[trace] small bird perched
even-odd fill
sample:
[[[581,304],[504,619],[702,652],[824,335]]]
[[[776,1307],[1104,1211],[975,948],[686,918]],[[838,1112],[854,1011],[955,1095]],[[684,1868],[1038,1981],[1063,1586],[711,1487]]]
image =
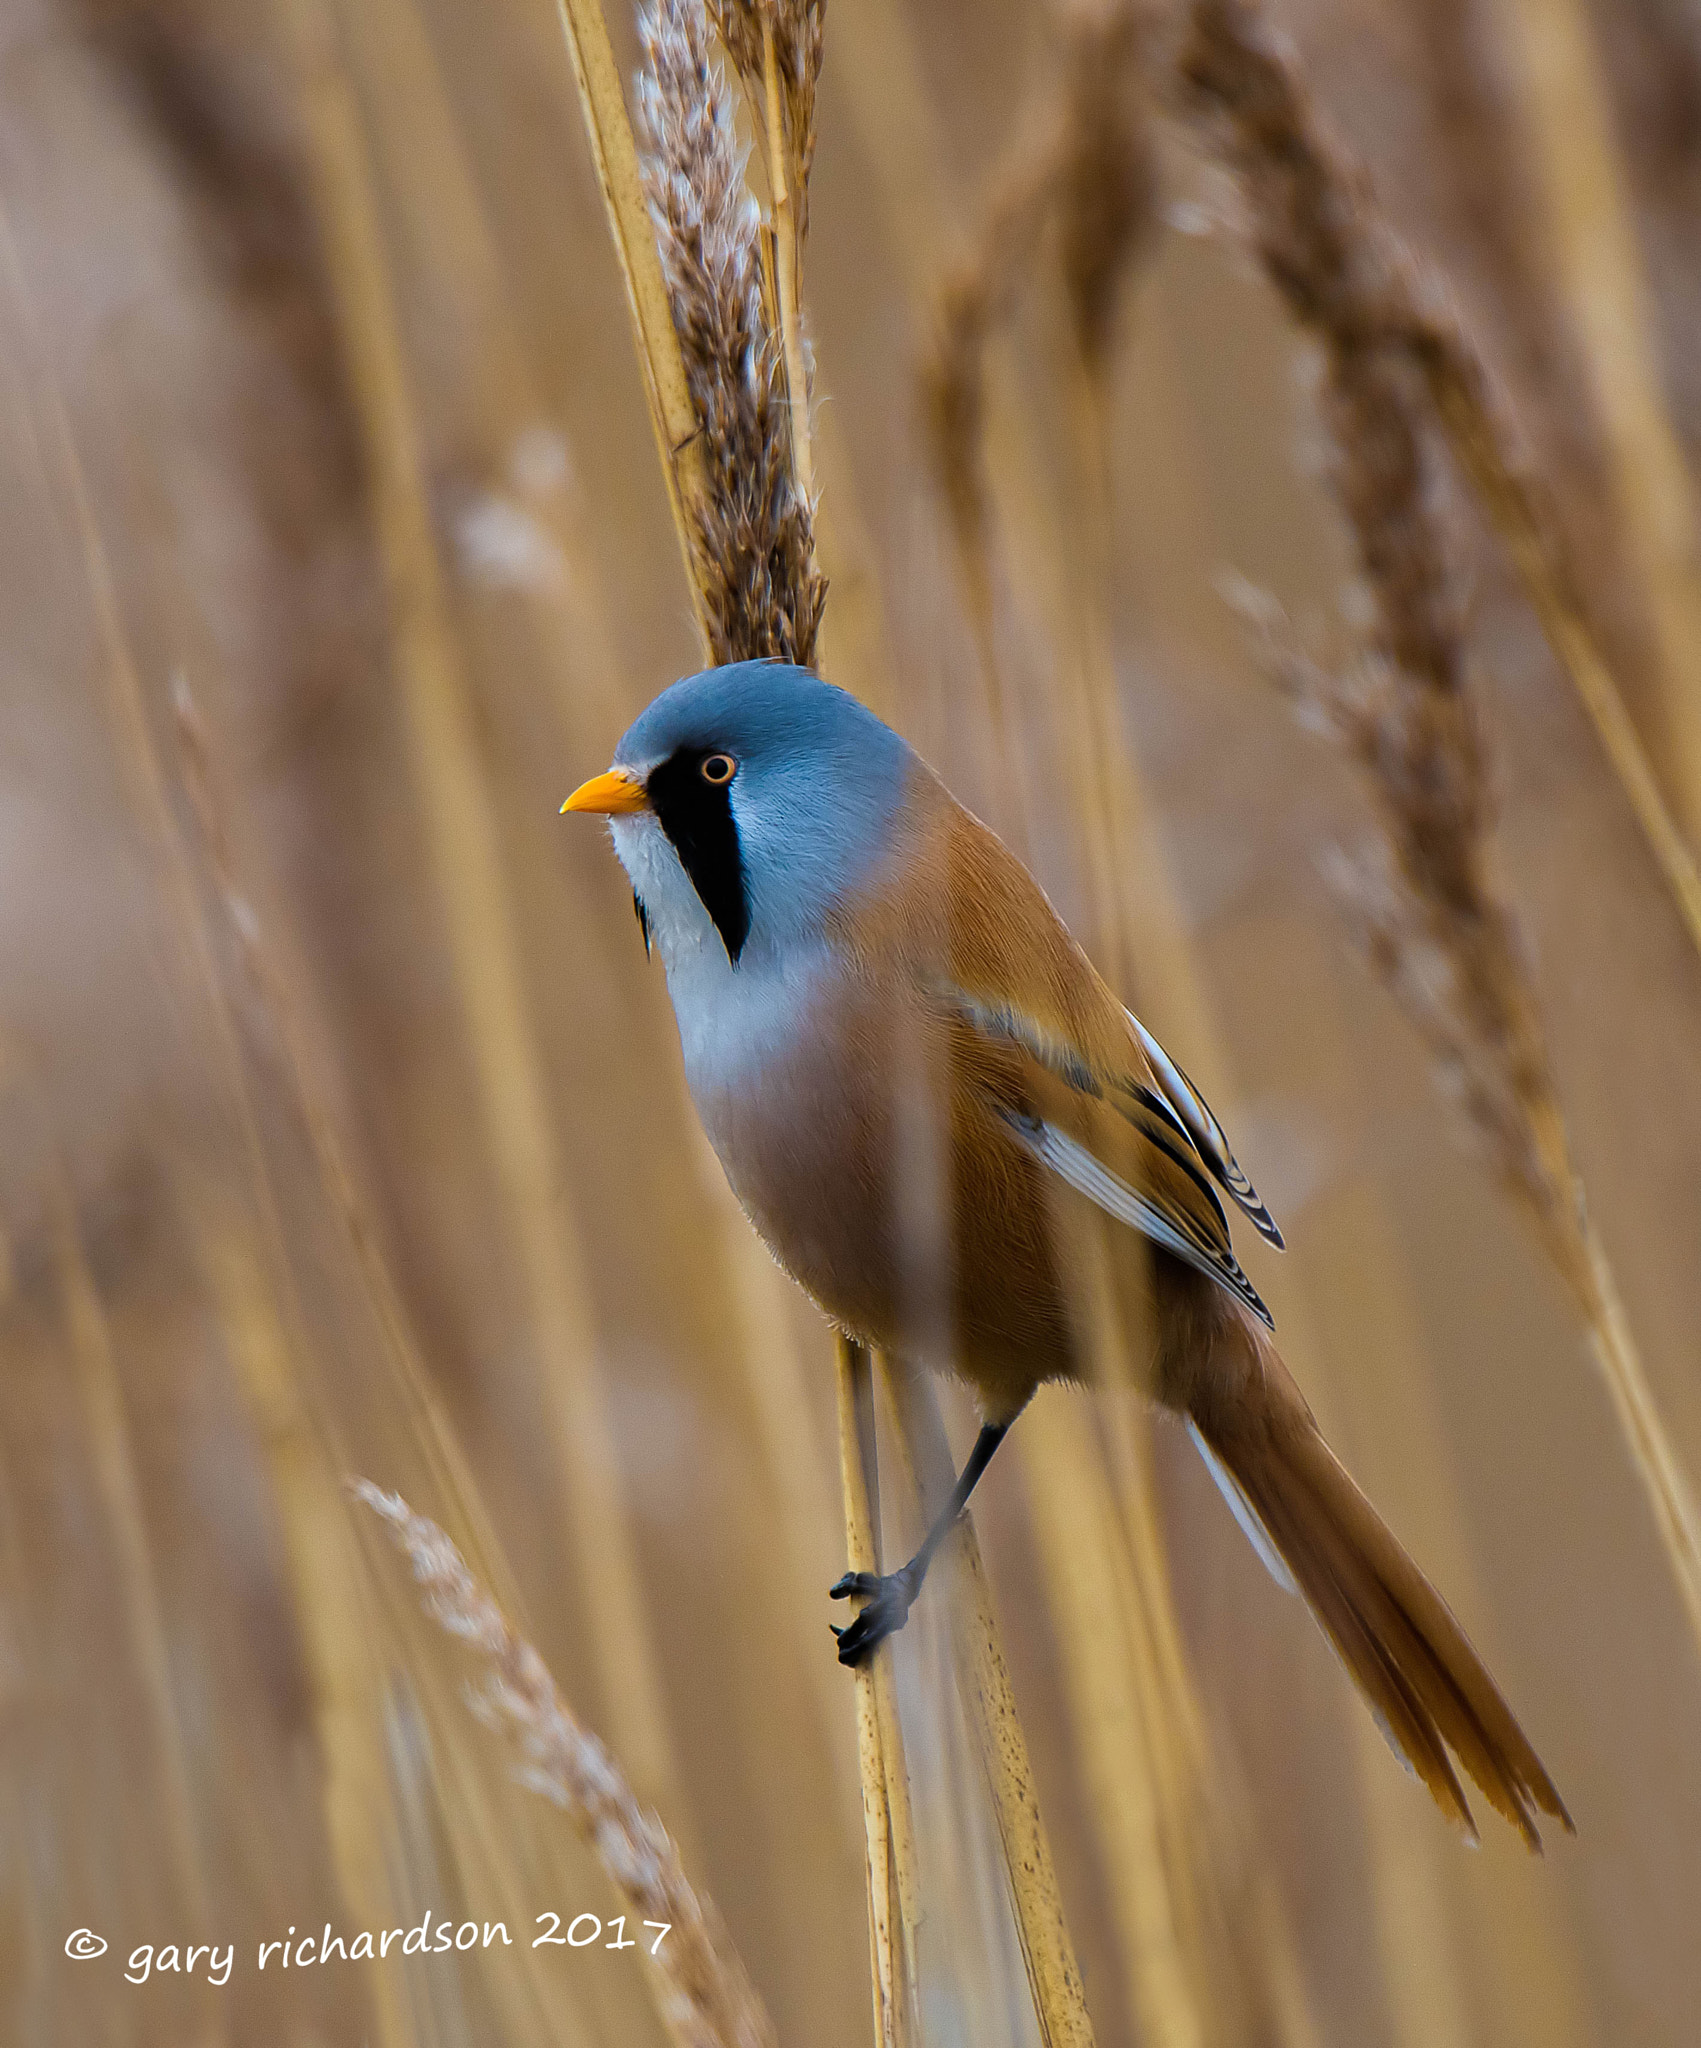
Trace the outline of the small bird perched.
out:
[[[848,1574],[830,1590],[866,1603],[838,1640],[841,1661],[852,1665],[905,1622],[930,1561],[1009,1427],[1042,1381],[1091,1378],[1092,1321],[1084,1309],[1096,1247],[1140,1304],[1152,1347],[1143,1383],[1152,1398],[1182,1416],[1237,1519],[1277,1581],[1302,1595],[1398,1754],[1472,1840],[1476,1832],[1447,1748],[1534,1849],[1538,1810],[1572,1826],[1560,1795],[1451,1612],[1334,1457],[1271,1340],[1272,1319],[1232,1252],[1224,1198],[1278,1249],[1283,1240],[1202,1097],[1151,1034],[1113,996],[1024,867],[893,731],[847,693],[780,663],[750,662],[690,676],[658,696],[618,742],[612,768],[577,789],[562,809],[606,814],[648,947],[661,953],[695,1107],[739,1201],[782,1265],[853,1336],[967,1381],[984,1421],[946,1508],[911,1562],[889,1575]]]

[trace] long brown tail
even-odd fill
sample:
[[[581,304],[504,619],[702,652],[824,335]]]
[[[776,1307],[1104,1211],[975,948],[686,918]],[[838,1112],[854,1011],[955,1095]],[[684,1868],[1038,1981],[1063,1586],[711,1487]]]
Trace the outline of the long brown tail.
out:
[[[1244,1331],[1258,1358],[1233,1398],[1196,1401],[1189,1425],[1237,1517],[1275,1575],[1301,1594],[1369,1705],[1393,1750],[1474,1843],[1476,1828],[1447,1751],[1450,1743],[1473,1780],[1538,1853],[1537,1811],[1576,1831],[1559,1793],[1451,1611],[1329,1449],[1295,1383],[1262,1333]]]

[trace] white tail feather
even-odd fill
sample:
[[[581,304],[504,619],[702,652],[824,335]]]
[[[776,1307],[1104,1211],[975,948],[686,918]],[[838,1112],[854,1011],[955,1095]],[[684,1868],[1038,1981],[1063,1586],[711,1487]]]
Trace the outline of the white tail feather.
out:
[[[1190,1416],[1187,1429],[1206,1466],[1234,1517],[1272,1578],[1286,1592],[1297,1595],[1299,1589],[1293,1576],[1274,1543],[1265,1525],[1236,1479],[1213,1450]]]

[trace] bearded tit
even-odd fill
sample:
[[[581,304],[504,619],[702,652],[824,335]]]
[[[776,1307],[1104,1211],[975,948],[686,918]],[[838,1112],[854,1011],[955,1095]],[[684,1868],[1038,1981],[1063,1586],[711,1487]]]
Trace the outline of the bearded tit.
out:
[[[563,810],[606,814],[645,938],[662,959],[695,1108],[740,1203],[779,1261],[837,1325],[865,1342],[962,1378],[976,1393],[983,1424],[947,1507],[910,1563],[890,1575],[848,1574],[830,1590],[865,1603],[839,1637],[839,1659],[852,1665],[905,1622],[931,1559],[1008,1430],[1042,1381],[1091,1379],[1093,1319],[1083,1309],[1094,1250],[1137,1295],[1150,1352],[1140,1368],[1148,1396],[1181,1417],[1239,1523],[1273,1576],[1303,1597],[1397,1753],[1467,1835],[1475,1830],[1449,1751],[1533,1848],[1538,1812],[1572,1825],[1556,1788],[1449,1608],[1332,1454],[1273,1342],[1271,1316],[1233,1253],[1229,1209],[1278,1249],[1283,1240],[1201,1094],[1148,1030],[1115,999],[1024,867],[895,733],[852,697],[801,670],[762,661],[709,670],[670,687],[629,727],[608,770],[574,791]]]

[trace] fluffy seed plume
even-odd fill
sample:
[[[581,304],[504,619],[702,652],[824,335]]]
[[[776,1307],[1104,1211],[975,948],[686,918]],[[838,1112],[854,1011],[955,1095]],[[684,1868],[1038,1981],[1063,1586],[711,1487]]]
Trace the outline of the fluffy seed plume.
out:
[[[707,0],[716,30],[742,80],[760,104],[765,80],[765,31],[772,29],[789,164],[795,178],[798,236],[800,243],[808,225],[808,183],[816,147],[816,99],[824,46],[825,0]]]
[[[1299,656],[1269,605],[1249,604],[1271,672],[1367,769],[1386,833],[1385,849],[1353,866],[1349,892],[1378,967],[1408,1003],[1506,1180],[1533,1209],[1551,1250],[1574,1288],[1582,1281],[1576,1193],[1548,1059],[1512,918],[1491,877],[1487,849],[1490,809],[1481,735],[1468,683],[1463,579],[1447,509],[1447,484],[1410,321],[1415,288],[1402,255],[1382,228],[1362,177],[1327,135],[1287,54],[1240,0],[1200,0],[1181,74],[1218,115],[1239,177],[1260,262],[1323,354],[1319,393],[1326,473],[1349,524],[1371,606],[1367,659],[1344,679]]]
[[[713,659],[724,662],[767,655],[808,666],[813,660],[826,587],[814,564],[812,509],[797,486],[782,346],[764,298],[760,215],[744,184],[730,90],[714,54],[704,0],[655,0],[638,17],[643,61],[637,84],[637,118],[645,186],[691,393],[700,418],[709,486],[695,523]]]
[[[484,1660],[488,1672],[469,1700],[482,1721],[511,1739],[525,1757],[524,1782],[562,1808],[589,1842],[633,1918],[670,1927],[650,1956],[651,1936],[641,1941],[661,2017],[680,2048],[775,2048],[773,2028],[712,1904],[688,1884],[675,1846],[656,1817],[643,1811],[602,1742],[570,1714],[536,1649],[520,1637],[472,1575],[453,1543],[437,1525],[412,1510],[402,1498],[357,1479],[350,1492],[382,1520],[424,1590],[427,1613]]]
[[[1377,208],[1364,176],[1327,130],[1304,86],[1292,53],[1255,0],[1190,0],[1174,69],[1186,99],[1238,183],[1248,236],[1271,282],[1299,323],[1321,339],[1332,360],[1347,350],[1376,357],[1378,378],[1420,389],[1507,549],[1552,648],[1570,675],[1676,905],[1697,944],[1701,944],[1701,879],[1596,643],[1551,499],[1501,389],[1439,282],[1416,263]]]

